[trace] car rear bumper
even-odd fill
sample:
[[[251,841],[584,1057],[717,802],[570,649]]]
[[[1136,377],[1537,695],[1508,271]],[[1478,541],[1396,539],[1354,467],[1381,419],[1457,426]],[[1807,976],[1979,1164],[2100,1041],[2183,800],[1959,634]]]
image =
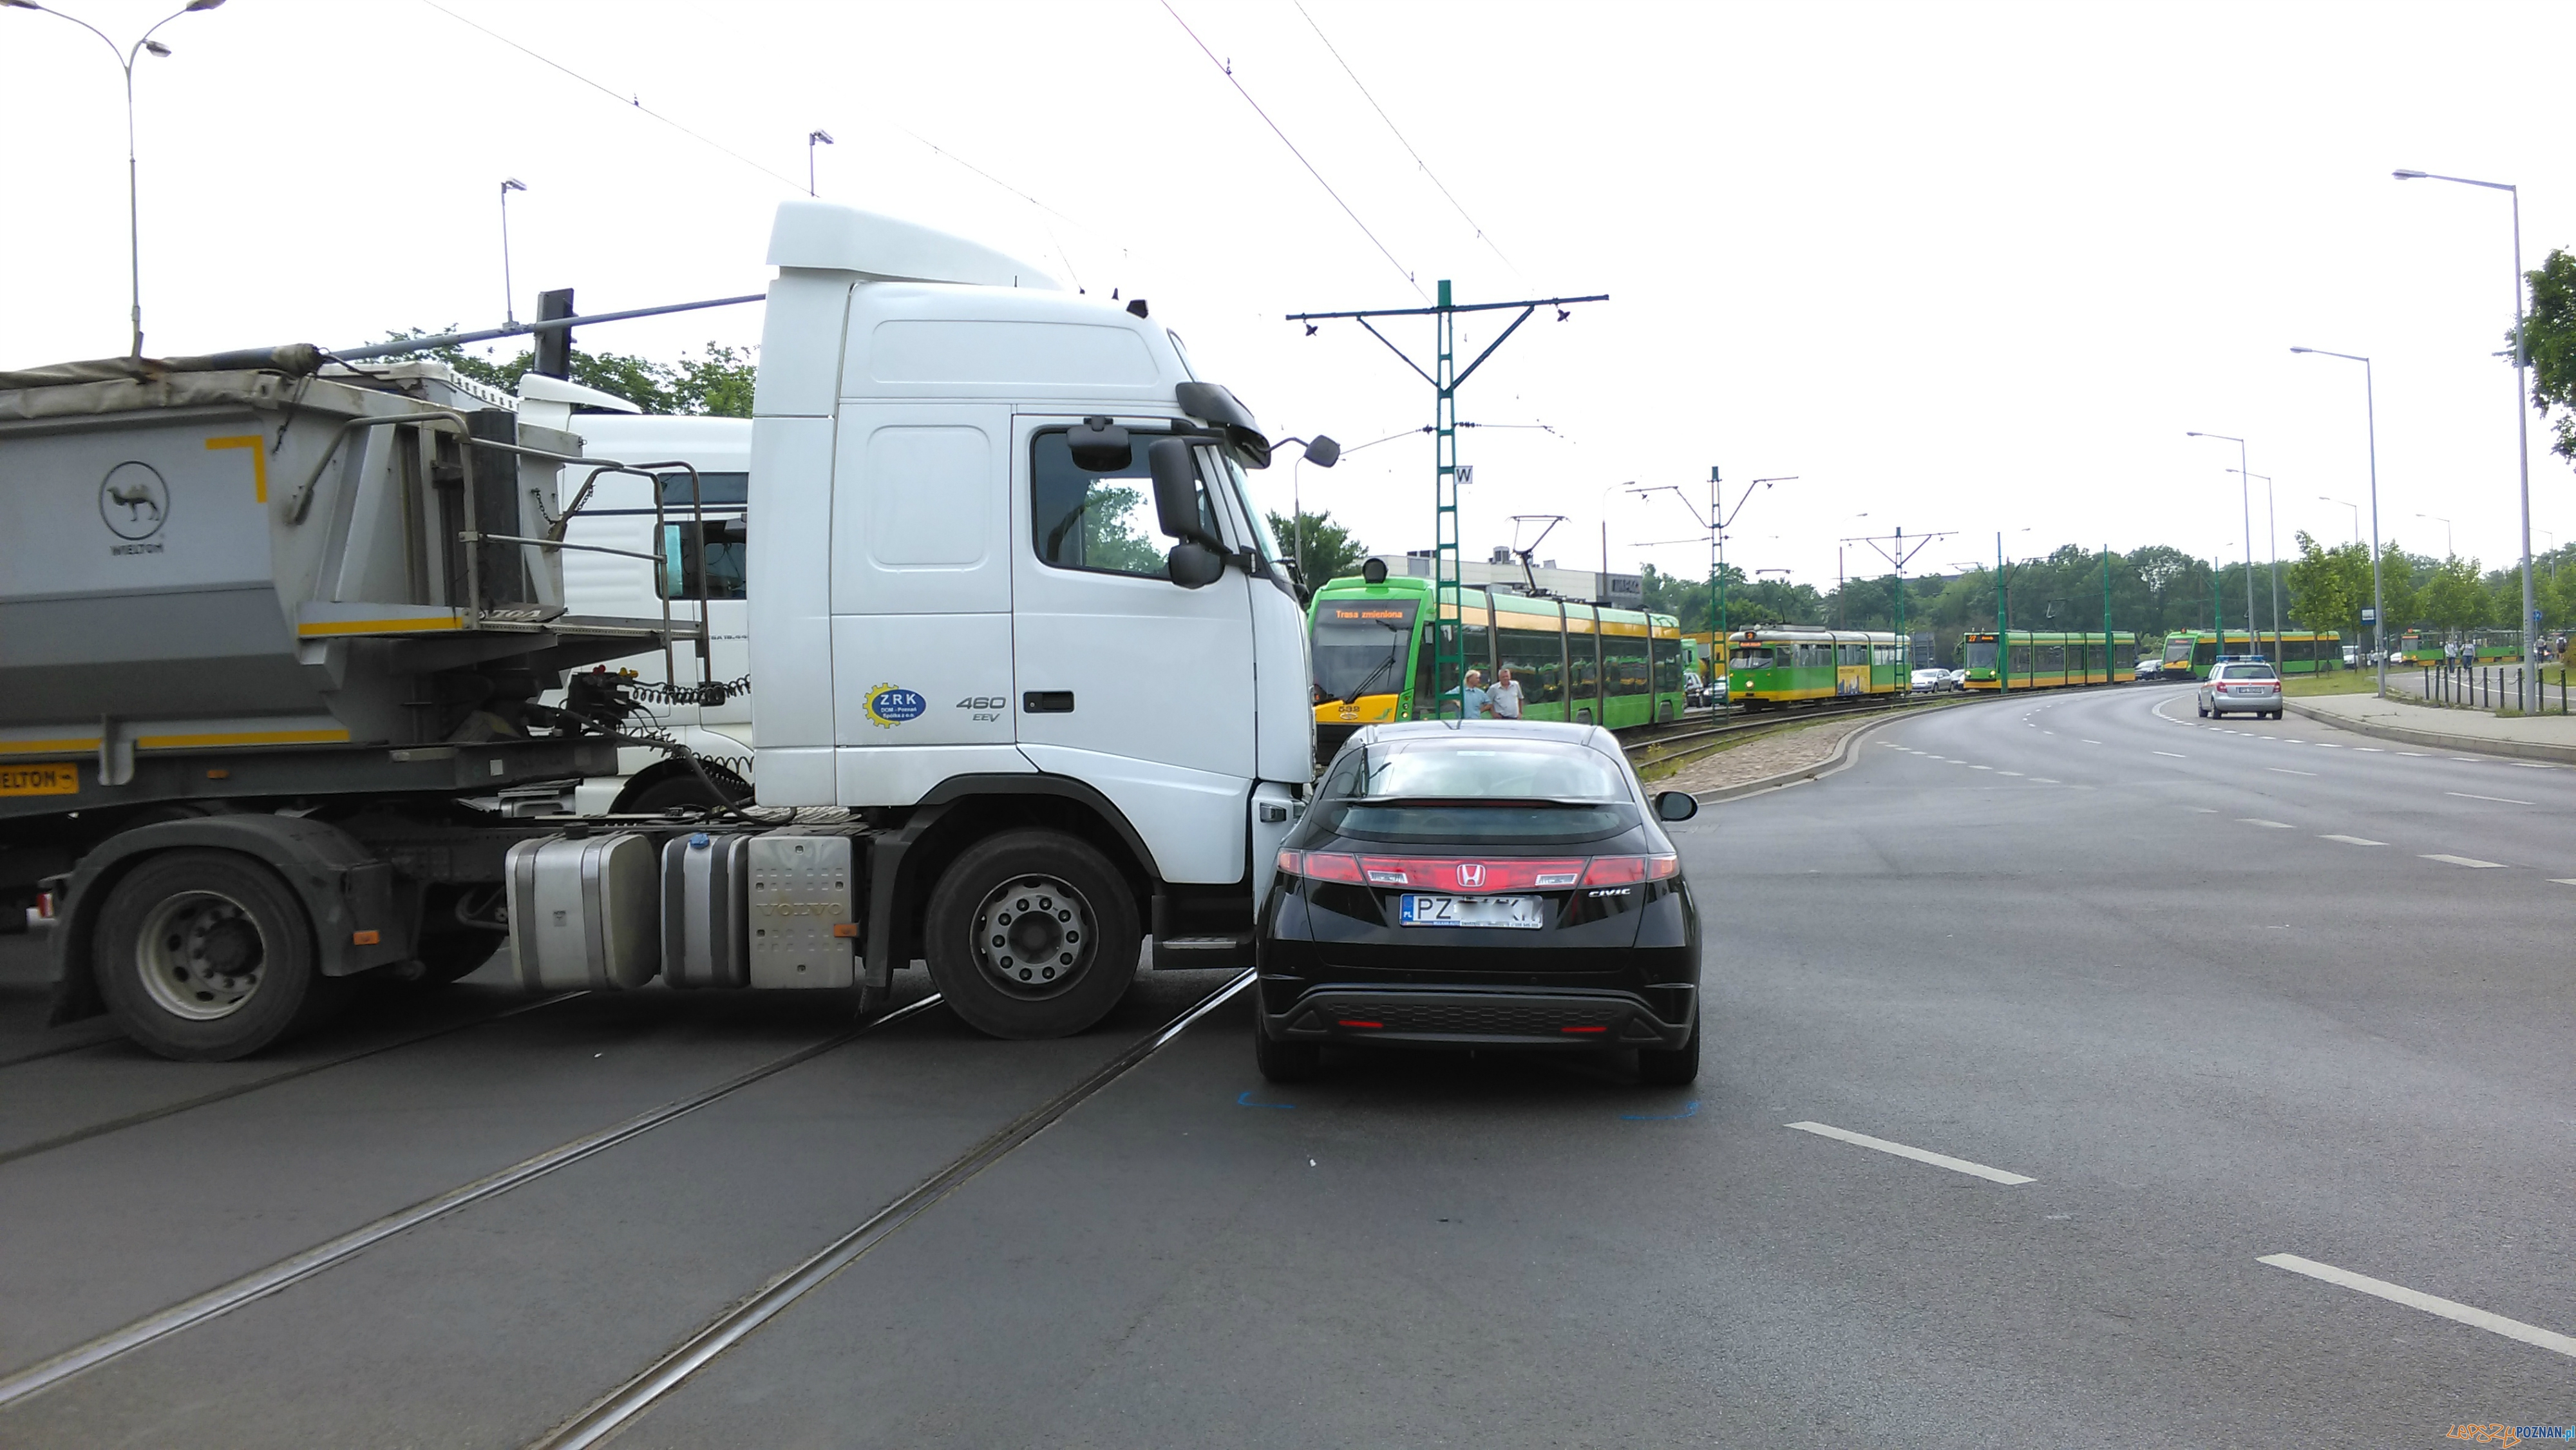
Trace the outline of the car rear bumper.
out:
[[[2281,697],[2276,694],[2268,697],[2235,695],[2211,698],[2210,707],[2213,715],[2232,713],[2270,713],[2282,709]]]
[[[1676,1020],[1664,1020],[1639,994],[1613,990],[1540,990],[1513,988],[1386,988],[1324,984],[1302,994],[1282,1013],[1261,1012],[1261,1028],[1273,1040],[1328,1042],[1382,1041],[1424,1046],[1495,1046],[1578,1048],[1618,1046],[1675,1049],[1688,1043],[1693,1013],[1685,1006]],[[1696,995],[1695,986],[1679,985],[1652,989],[1679,1002]]]

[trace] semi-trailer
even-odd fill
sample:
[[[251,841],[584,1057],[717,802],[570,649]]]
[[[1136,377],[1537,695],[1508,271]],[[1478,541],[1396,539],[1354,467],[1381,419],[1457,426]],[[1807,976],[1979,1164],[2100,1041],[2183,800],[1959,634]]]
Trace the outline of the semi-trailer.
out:
[[[583,780],[620,775],[619,750],[654,744],[695,775],[704,763],[646,713],[654,703],[715,706],[743,696],[715,667],[705,560],[725,521],[689,460],[591,447],[571,409],[532,407],[422,362],[339,365],[309,346],[164,361],[121,359],[0,374],[0,905],[53,904],[57,1021],[106,1010],[136,1042],[172,1058],[237,1058],[319,1021],[360,978],[460,976],[508,942],[525,988],[825,989],[881,1001],[895,970],[919,960],[960,1018],[999,1037],[1058,1036],[1094,1023],[1128,988],[1149,935],[1155,968],[1247,965],[1257,901],[1312,770],[1302,617],[1244,487],[1273,446],[1229,391],[1202,379],[1147,307],[1067,294],[1029,265],[958,237],[840,206],[799,200],[777,213],[741,522],[752,801],[582,816],[566,809]],[[676,524],[693,608],[585,615],[566,591],[567,556],[660,559]],[[624,551],[569,536],[608,479],[640,480],[653,546]],[[668,662],[658,685],[605,666],[644,649]]]

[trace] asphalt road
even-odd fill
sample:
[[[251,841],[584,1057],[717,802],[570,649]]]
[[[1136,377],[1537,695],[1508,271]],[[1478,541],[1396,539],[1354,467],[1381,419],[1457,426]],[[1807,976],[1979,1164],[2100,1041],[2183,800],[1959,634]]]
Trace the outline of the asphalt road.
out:
[[[842,1250],[636,1398],[619,1445],[2436,1445],[2454,1424],[2576,1424],[2576,1250],[2567,945],[2576,916],[2576,771],[2404,750],[2300,721],[2201,723],[2185,689],[2145,686],[1974,703],[1877,728],[1837,775],[1710,809],[1676,833],[1709,920],[1708,1070],[1693,1090],[1646,1090],[1616,1061],[1350,1055],[1294,1091],[1259,1083],[1241,999],[1224,1000],[1149,1053],[1159,1030],[1227,985],[1224,974],[1149,974],[1109,1024],[1064,1043],[978,1040],[932,1003],[857,1037],[836,1002],[649,992],[527,1003],[493,987],[376,1000],[324,1036],[255,1063],[189,1068],[32,1023],[32,939],[0,941],[0,1445],[530,1445],[836,1241]],[[7,1376],[456,1187],[761,1072],[701,1106],[342,1252],[306,1277],[13,1399]],[[1946,1157],[1928,1163],[1817,1129]]]

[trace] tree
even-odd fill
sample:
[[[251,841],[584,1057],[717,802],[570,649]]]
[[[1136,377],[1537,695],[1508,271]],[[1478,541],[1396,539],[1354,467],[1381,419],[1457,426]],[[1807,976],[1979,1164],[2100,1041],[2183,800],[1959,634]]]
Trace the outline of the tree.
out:
[[[2554,452],[2576,462],[2576,258],[2563,249],[2553,249],[2540,268],[2526,274],[2531,296],[2524,327],[2532,375],[2532,402],[2546,417],[2556,408]],[[2511,348],[2513,340],[2509,331],[2506,345]]]
[[[1301,603],[1309,602],[1320,585],[1337,578],[1355,575],[1370,550],[1344,526],[1332,521],[1328,512],[1299,512],[1294,521],[1272,511],[1266,518],[1280,557],[1294,583]],[[1298,563],[1302,536],[1303,569]]]
[[[2490,599],[2476,559],[2462,560],[2454,554],[2437,565],[2421,593],[2419,611],[2424,622],[2447,634],[2478,628],[2489,622]]]
[[[628,354],[571,352],[571,381],[625,398],[647,413],[751,417],[757,369],[748,352],[709,342],[701,355],[671,365]],[[451,346],[400,356],[445,362],[463,376],[510,393],[534,366],[534,352],[525,350],[504,363],[478,357]],[[398,342],[429,335],[417,329],[390,334],[385,341]]]
[[[2284,572],[2289,594],[2289,619],[2313,631],[2352,631],[2360,628],[2360,610],[2368,603],[2370,566],[2367,548],[2359,543],[2342,544],[2330,549],[2321,547],[2304,529],[2295,535],[2300,555]]]
[[[2420,592],[2415,581],[2420,571],[2429,568],[2431,561],[2409,556],[2394,539],[2382,541],[2380,582],[2383,634],[2391,650],[2396,649],[2404,629],[2421,622]]]

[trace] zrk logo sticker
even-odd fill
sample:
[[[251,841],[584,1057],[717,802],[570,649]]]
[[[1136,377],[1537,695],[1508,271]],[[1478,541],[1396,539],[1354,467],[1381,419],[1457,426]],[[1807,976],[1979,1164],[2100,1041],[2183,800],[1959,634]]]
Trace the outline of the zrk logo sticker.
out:
[[[926,698],[918,692],[882,683],[870,690],[865,707],[870,721],[881,728],[891,729],[897,724],[919,718],[926,710]]]

